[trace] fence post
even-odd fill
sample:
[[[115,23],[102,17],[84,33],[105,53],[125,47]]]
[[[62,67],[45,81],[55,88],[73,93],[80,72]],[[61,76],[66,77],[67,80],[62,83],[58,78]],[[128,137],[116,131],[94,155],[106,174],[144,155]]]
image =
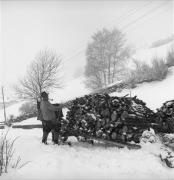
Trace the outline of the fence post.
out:
[[[4,98],[4,94],[3,85],[2,87],[2,91],[3,103],[4,114],[5,124],[7,123],[6,119],[7,121],[6,116],[5,103]]]

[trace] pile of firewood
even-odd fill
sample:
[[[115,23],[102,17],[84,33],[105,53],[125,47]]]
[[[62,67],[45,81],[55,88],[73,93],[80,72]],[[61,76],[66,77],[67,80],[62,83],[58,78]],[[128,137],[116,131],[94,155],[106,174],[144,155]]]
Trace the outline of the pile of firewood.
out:
[[[146,104],[135,96],[134,98],[123,96],[125,97],[112,97],[107,94],[94,94],[92,95],[87,95],[83,97],[75,99],[71,104],[69,108],[66,119],[62,119],[61,126],[61,132],[65,134],[70,134],[72,135],[85,137],[87,138],[94,137],[106,140],[121,142],[128,142],[133,141],[138,143],[143,132],[145,130],[149,129],[152,125],[155,114],[153,111],[146,107]]]
[[[161,108],[159,109],[157,109],[157,113],[156,114],[157,118],[157,122],[159,125],[159,131],[161,132],[170,133],[174,133],[174,100],[170,100],[172,101],[167,101],[164,103],[163,104]]]

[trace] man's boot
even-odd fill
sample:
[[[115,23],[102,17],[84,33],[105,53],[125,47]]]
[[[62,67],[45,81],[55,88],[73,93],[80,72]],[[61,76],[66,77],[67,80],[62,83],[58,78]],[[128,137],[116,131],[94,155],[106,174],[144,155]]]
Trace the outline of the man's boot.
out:
[[[42,143],[47,144],[47,141],[48,133],[44,131],[43,133],[42,142]]]
[[[52,142],[56,141],[55,140],[55,135],[53,134],[55,134],[54,130],[51,131],[52,135]]]
[[[54,131],[53,132],[54,140],[53,140],[55,144],[59,144],[59,136],[58,132]]]

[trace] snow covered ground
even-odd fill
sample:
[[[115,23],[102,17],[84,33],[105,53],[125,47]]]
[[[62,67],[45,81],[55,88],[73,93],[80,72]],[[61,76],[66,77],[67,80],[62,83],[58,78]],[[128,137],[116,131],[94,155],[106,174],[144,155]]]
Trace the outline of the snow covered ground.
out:
[[[169,168],[160,160],[159,156],[161,152],[161,144],[158,140],[156,143],[140,143],[142,148],[138,150],[130,150],[126,148],[120,149],[116,147],[107,147],[102,144],[97,143],[93,146],[86,143],[78,142],[75,137],[69,137],[68,140],[72,142],[72,146],[64,145],[58,146],[51,143],[51,134],[49,135],[48,140],[49,145],[45,145],[41,143],[42,129],[32,129],[28,130],[22,129],[13,129],[11,128],[8,133],[8,139],[12,140],[17,138],[14,144],[15,152],[12,164],[16,162],[17,159],[20,155],[21,161],[18,166],[27,163],[22,168],[16,169],[10,168],[8,173],[1,176],[0,179],[5,180],[11,180],[16,179],[20,180],[51,179],[100,179],[137,179],[163,179],[172,180],[174,176],[174,169]],[[17,123],[23,125],[40,124],[42,123],[35,118],[30,118],[30,119]],[[8,129],[0,130],[0,134],[7,131]],[[67,109],[63,109],[63,112],[66,116]]]
[[[48,140],[49,145],[45,145],[41,144],[42,129],[21,130],[23,129],[11,129],[8,134],[8,136],[11,140],[18,136],[18,138],[15,143],[15,156],[14,161],[19,155],[21,158],[20,166],[21,164],[28,163],[20,169],[14,169],[10,168],[9,173],[1,175],[0,179],[5,180],[11,180],[16,179],[20,180],[31,179],[31,180],[40,179],[108,179],[168,179],[172,180],[174,176],[174,169],[169,169],[166,165],[162,163],[159,157],[160,152],[161,152],[159,143],[153,143],[141,144],[142,148],[138,150],[119,149],[115,147],[106,147],[101,144],[96,144],[93,146],[89,144],[77,142],[77,140],[73,137],[68,138],[72,143],[72,147],[65,145],[58,146],[51,143],[51,135]]]
[[[41,124],[41,121],[36,119],[36,117],[28,119],[27,119],[20,122],[13,123],[16,125],[34,125]]]

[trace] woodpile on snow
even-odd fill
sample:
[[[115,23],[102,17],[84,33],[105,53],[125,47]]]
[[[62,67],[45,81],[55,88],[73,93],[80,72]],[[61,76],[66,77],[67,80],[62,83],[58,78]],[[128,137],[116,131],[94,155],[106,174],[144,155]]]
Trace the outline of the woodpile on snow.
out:
[[[62,133],[85,137],[94,137],[106,140],[121,142],[129,142],[133,141],[137,143],[140,141],[140,138],[144,130],[146,130],[153,126],[153,122],[155,115],[153,111],[149,109],[143,101],[138,99],[136,96],[132,98],[130,97],[113,97],[106,94],[95,94],[93,95],[87,95],[81,98],[77,98],[71,102],[71,105],[67,114],[66,121],[64,118],[61,123],[61,129]]]
[[[167,101],[164,103],[163,104],[161,108],[159,109],[157,109],[157,113],[156,114],[157,118],[157,122],[159,125],[159,129],[158,131],[166,133],[174,133],[174,100],[170,100],[172,101]]]

